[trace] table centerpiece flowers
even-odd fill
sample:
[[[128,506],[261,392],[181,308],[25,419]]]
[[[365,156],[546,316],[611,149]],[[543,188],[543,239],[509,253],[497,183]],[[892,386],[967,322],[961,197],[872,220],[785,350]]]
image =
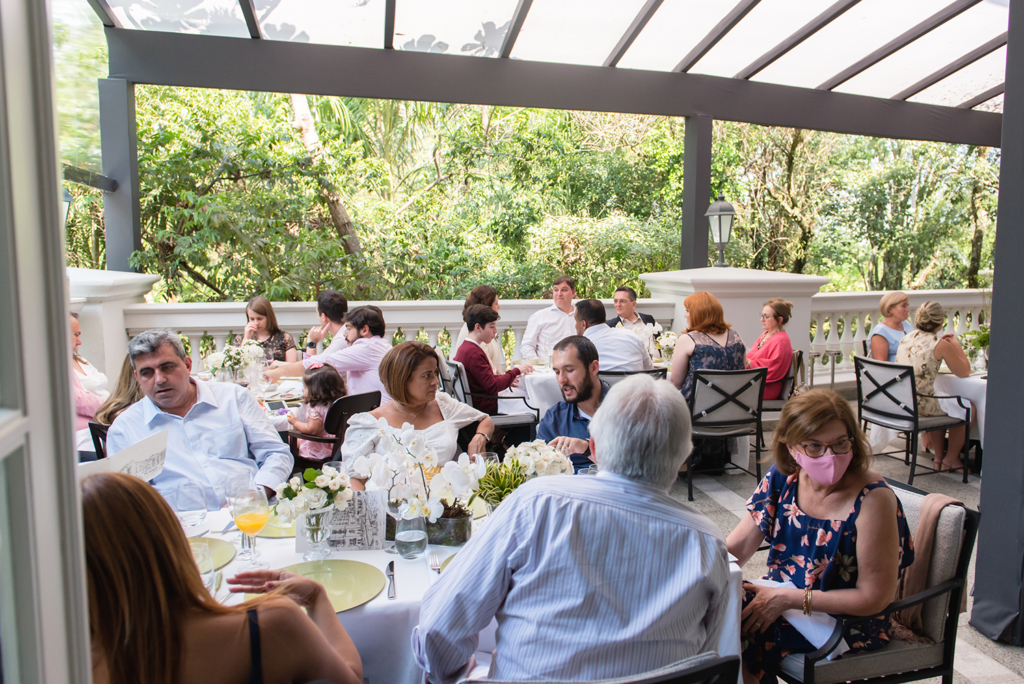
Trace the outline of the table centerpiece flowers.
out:
[[[987,364],[988,350],[990,335],[990,326],[986,324],[979,325],[978,329],[967,331],[961,335],[961,339],[964,346],[971,354],[974,358],[974,366],[975,370],[983,370],[987,369]]]
[[[492,506],[497,506],[526,481],[536,477],[573,473],[573,466],[571,460],[561,452],[539,439],[531,442],[525,442],[507,451],[503,462],[499,464],[489,463],[485,474],[480,477],[476,494]]]
[[[282,522],[288,523],[301,515],[305,521],[304,535],[313,547],[302,556],[307,561],[327,559],[330,553],[325,546],[331,530],[330,521],[334,510],[344,510],[353,496],[348,476],[327,464],[320,469],[306,468],[301,477],[295,476],[275,488],[278,500],[274,507],[274,512]]]
[[[204,364],[207,370],[221,381],[237,382],[243,375],[246,370],[256,365],[266,355],[262,345],[254,340],[247,340],[239,346],[228,345],[221,351],[211,353],[204,358]]]
[[[627,330],[639,338],[650,355],[654,359],[657,349],[657,340],[663,331],[663,327],[657,323],[651,324],[649,323],[637,328],[625,328],[620,320],[616,327]]]
[[[678,337],[673,331],[668,331],[661,334],[657,339],[655,343],[656,347],[661,350],[661,355],[666,362],[670,363],[674,353],[674,349],[678,341]]]

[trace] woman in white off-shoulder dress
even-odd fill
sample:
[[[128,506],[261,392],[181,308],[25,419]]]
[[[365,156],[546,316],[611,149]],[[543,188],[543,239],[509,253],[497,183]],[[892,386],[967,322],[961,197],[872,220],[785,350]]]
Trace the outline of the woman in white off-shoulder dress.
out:
[[[423,435],[427,444],[436,454],[439,466],[455,458],[458,450],[457,441],[459,430],[478,421],[477,431],[466,450],[471,454],[484,453],[494,430],[494,424],[487,415],[439,391],[439,360],[434,348],[420,342],[408,341],[396,346],[385,355],[379,367],[380,378],[392,400],[374,411],[354,415],[350,418],[341,451],[346,470],[351,478],[353,464],[359,457],[374,453],[387,454],[381,439],[385,434],[397,435],[407,423]],[[358,479],[352,479],[353,489],[362,489],[362,482]]]

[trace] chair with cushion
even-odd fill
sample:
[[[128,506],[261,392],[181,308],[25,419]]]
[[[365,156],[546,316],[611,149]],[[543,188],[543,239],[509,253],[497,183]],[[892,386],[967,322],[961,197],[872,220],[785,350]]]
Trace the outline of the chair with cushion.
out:
[[[670,665],[648,672],[637,675],[610,679],[592,680],[573,680],[572,684],[579,684],[584,681],[594,684],[735,684],[739,677],[740,660],[738,656],[719,657],[716,652],[699,654]],[[457,684],[525,684],[525,682],[509,680],[477,679],[463,679]],[[546,684],[570,684],[563,680],[551,680]]]
[[[917,392],[913,366],[891,363],[855,356],[855,365],[859,420],[863,423],[871,423],[903,433],[906,438],[906,445],[902,458],[910,467],[908,483],[912,486],[917,470],[918,433],[970,425],[971,405],[961,397],[922,395]],[[966,418],[945,415],[935,416],[918,416],[918,400],[920,396],[942,399],[955,399],[965,411]],[[961,453],[961,461],[964,465],[963,482],[968,483],[967,468],[970,442],[966,438]],[[921,465],[925,472],[921,476],[941,472]],[[890,453],[884,451],[881,455],[892,457]]]
[[[634,375],[648,375],[657,380],[663,380],[667,378],[667,368],[655,368],[657,369],[630,371],[598,371],[598,377],[601,381],[610,385],[614,385],[619,382]]]
[[[969,566],[981,513],[958,506],[947,506],[942,511],[937,522],[926,587],[923,591],[892,603],[880,614],[863,617],[839,616],[830,639],[819,649],[811,653],[791,654],[781,662],[778,674],[785,682],[807,684],[836,684],[849,681],[886,682],[904,682],[941,677],[943,684],[952,684],[955,649],[961,601],[966,585]],[[831,661],[825,659],[845,635],[849,627],[881,615],[894,613],[919,604],[923,604],[922,615],[923,636],[931,640],[934,644],[906,642],[893,637],[883,648],[871,652],[844,656]],[[922,503],[927,493],[892,480],[887,480],[900,500],[912,533],[916,538]]]
[[[380,406],[382,392],[375,391],[338,398],[331,406],[324,419],[324,431],[335,437],[320,437],[291,430],[287,433],[291,452],[295,461],[293,472],[302,472],[307,468],[318,468],[324,461],[313,461],[300,456],[298,442],[302,440],[332,444],[332,454],[328,460],[340,460],[339,452],[344,439],[350,417],[355,414],[372,411]]]
[[[763,390],[767,373],[766,367],[740,370],[720,370],[702,369],[694,371],[692,397],[690,401],[692,432],[693,438],[724,438],[746,436],[753,437],[751,443],[755,450],[755,473],[731,462],[726,464],[725,468],[739,469],[761,479],[760,455],[763,438],[762,415]],[[687,464],[688,499],[692,502],[692,466]]]
[[[515,396],[501,396],[500,400],[517,400],[522,401],[524,410],[522,413],[510,414],[499,414],[490,416],[495,427],[507,431],[519,427],[529,427],[530,440],[536,439],[536,431],[540,418],[540,411],[528,403],[525,397]],[[450,387],[449,394],[461,402],[475,408],[473,398],[478,397],[492,398],[493,395],[474,393],[470,391],[467,375],[464,365],[460,362],[449,359],[446,363],[450,379],[446,387],[446,391]]]
[[[97,422],[90,421],[88,425],[97,459],[101,459],[106,458],[106,443],[109,426],[101,424]]]

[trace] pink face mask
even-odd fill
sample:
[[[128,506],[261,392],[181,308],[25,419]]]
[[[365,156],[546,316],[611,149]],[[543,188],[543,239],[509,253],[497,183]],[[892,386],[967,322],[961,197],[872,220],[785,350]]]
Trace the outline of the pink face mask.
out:
[[[844,475],[853,458],[853,450],[845,454],[833,454],[830,447],[822,456],[815,458],[810,457],[789,446],[789,451],[799,466],[806,471],[809,477],[816,482],[822,485],[828,486],[836,484]]]

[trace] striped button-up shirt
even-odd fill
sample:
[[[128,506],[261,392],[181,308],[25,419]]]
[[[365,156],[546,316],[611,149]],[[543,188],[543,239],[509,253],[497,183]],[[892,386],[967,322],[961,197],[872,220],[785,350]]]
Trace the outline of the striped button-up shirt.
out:
[[[596,476],[545,476],[526,483],[498,507],[481,532],[460,551],[422,601],[419,626],[413,631],[412,644],[416,660],[432,682],[456,682],[479,643],[477,635],[496,615],[498,623],[497,648],[490,676],[500,680],[594,680],[639,674],[703,652],[716,650],[726,613],[729,573],[726,547],[721,532],[710,520],[660,491],[605,471]]]

